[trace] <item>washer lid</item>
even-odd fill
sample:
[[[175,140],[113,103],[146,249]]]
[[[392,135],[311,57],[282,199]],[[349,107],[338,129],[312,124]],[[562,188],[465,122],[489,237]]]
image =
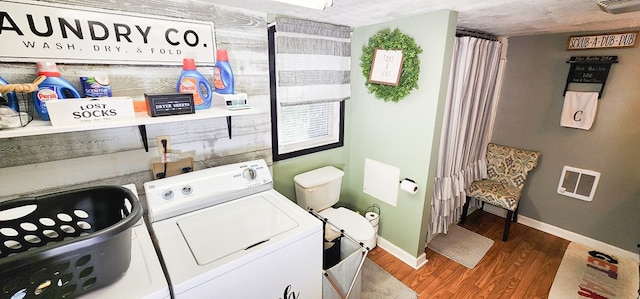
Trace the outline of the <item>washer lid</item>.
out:
[[[177,224],[198,265],[208,264],[233,253],[251,248],[267,241],[272,237],[298,227],[299,224],[262,196],[258,196],[244,200],[234,201],[219,205],[214,209],[206,210],[190,217],[179,220]]]
[[[319,212],[320,215],[328,219],[330,223],[338,228],[338,230],[343,229],[347,235],[361,242],[365,242],[374,237],[375,233],[372,226],[364,217],[353,211],[342,207],[336,209],[332,208],[325,209]]]

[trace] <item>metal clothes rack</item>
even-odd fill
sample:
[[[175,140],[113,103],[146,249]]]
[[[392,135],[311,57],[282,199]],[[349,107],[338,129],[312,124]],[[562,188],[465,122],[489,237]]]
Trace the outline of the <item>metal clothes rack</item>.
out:
[[[332,223],[328,219],[323,217],[317,212],[310,207],[308,210],[310,214],[323,221],[323,240],[324,238],[324,230],[327,223],[332,226],[340,229],[341,237],[345,237],[355,243],[360,245],[361,249],[361,260],[356,271],[352,280],[349,285],[349,287],[346,292],[342,292],[339,286],[335,277],[325,270],[329,270],[327,269],[323,270],[323,274],[341,299],[347,299],[351,294],[359,276],[366,258],[370,250],[370,249],[361,242],[348,235],[343,229]]]

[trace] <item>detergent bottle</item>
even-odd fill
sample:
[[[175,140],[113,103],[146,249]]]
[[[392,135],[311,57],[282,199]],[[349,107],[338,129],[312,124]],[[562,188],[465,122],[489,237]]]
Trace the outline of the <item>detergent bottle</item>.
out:
[[[81,96],[77,89],[69,82],[62,77],[54,62],[46,61],[37,62],[38,76],[46,76],[46,79],[38,85],[38,91],[33,94],[33,99],[35,108],[41,119],[46,121],[50,120],[48,111],[46,106],[46,102],[52,100],[59,100],[69,98],[81,98]]]
[[[191,93],[193,94],[195,109],[197,110],[210,108],[212,97],[212,89],[210,84],[202,74],[197,71],[194,59],[190,58],[183,58],[183,70],[179,78],[176,89],[177,93]]]
[[[230,65],[228,61],[228,54],[226,50],[220,49],[216,51],[216,62],[214,66],[214,85],[216,93],[225,94],[234,94],[234,79],[232,70]]]
[[[14,111],[19,112],[19,105],[15,92],[6,92],[4,96],[6,101],[7,101],[8,106],[14,110]],[[1,77],[0,78],[0,85],[7,85],[9,84],[6,80]],[[2,97],[2,94],[0,94],[0,97]]]

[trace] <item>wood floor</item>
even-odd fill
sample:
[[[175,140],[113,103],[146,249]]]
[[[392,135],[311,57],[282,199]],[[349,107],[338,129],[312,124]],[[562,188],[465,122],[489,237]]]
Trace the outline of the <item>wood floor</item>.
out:
[[[419,299],[452,298],[547,298],[553,280],[569,241],[517,223],[512,223],[508,242],[501,241],[504,223],[504,219],[489,213],[478,210],[467,217],[465,228],[494,240],[494,244],[474,269],[469,269],[429,249],[425,249],[427,264],[417,270],[407,265],[382,249],[377,247],[369,253],[369,258],[419,294]]]

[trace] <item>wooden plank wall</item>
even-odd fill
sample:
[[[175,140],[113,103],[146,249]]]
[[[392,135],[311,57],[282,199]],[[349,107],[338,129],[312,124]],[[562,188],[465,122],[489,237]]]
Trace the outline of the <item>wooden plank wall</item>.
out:
[[[157,156],[156,135],[170,135],[172,149],[195,154],[195,170],[230,163],[262,158],[271,166],[271,125],[269,109],[269,82],[266,14],[252,11],[213,5],[210,1],[156,0],[128,1],[120,0],[89,2],[92,7],[98,8],[214,22],[217,47],[228,51],[236,82],[236,92],[247,92],[251,106],[259,109],[264,113],[232,118],[232,140],[227,137],[226,118],[221,118],[152,125],[147,125],[149,152],[145,152],[137,127],[130,127],[4,139],[0,139],[0,201],[12,198],[102,184],[119,184],[136,183],[139,193],[143,193],[142,184],[151,180],[150,159]],[[182,66],[88,65],[59,64],[61,74],[80,89],[78,77],[97,73],[108,74],[114,96],[142,97],[145,92],[173,92]],[[31,82],[36,76],[35,63],[10,63],[0,61],[0,75],[9,81],[18,83]],[[75,0],[50,1],[51,2],[81,6],[87,6],[88,2]],[[212,78],[213,67],[199,67],[199,71],[208,78]]]

